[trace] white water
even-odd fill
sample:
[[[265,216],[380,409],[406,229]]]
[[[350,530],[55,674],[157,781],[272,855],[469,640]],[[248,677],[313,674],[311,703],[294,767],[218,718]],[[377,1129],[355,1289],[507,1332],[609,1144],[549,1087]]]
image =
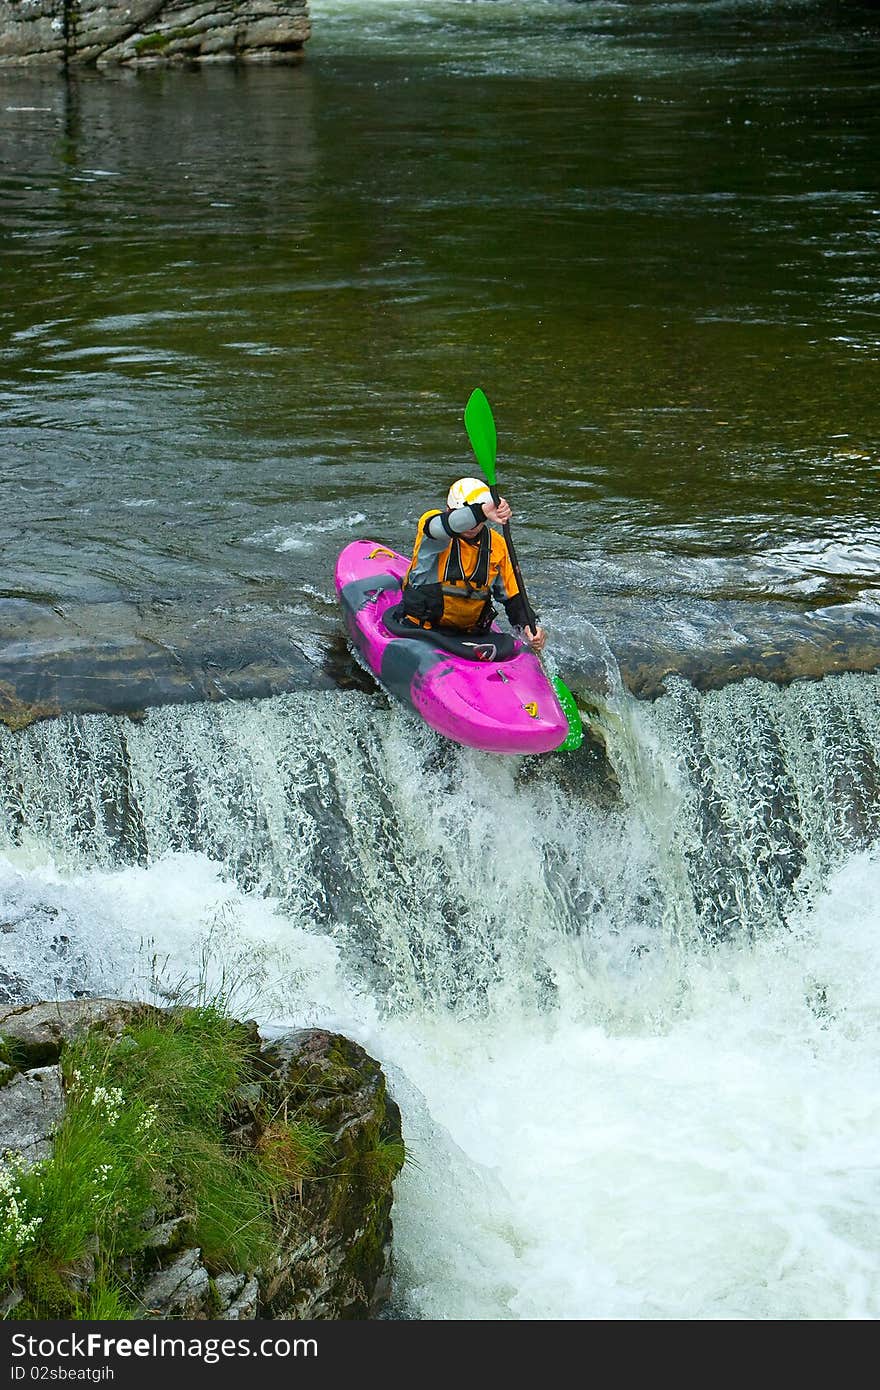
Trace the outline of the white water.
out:
[[[75,989],[151,995],[197,977],[234,986],[239,1009],[271,1025],[319,1023],[354,1035],[386,1068],[414,1161],[396,1183],[397,1314],[454,1319],[873,1319],[880,1311],[880,1244],[877,1159],[880,984],[874,752],[880,681],[849,676],[781,692],[755,683],[700,698],[684,687],[650,708],[618,697],[603,718],[624,800],[613,804],[596,781],[551,758],[534,767],[445,747],[401,711],[359,694],[294,695],[256,704],[157,709],[142,726],[105,718],[50,723],[1,741],[7,799],[0,866],[2,964],[42,997]],[[709,896],[726,898],[722,913],[709,911]]]
[[[308,0],[312,29],[307,58],[313,64],[325,57],[367,57],[374,61],[401,54],[432,63],[438,71],[489,79],[509,75],[585,79],[607,74],[679,71],[683,67],[716,75],[720,69],[751,61],[753,45],[743,44],[739,55],[727,45],[682,43],[676,38],[676,27],[692,35],[694,0],[641,0],[637,7],[624,5],[618,0]],[[762,22],[780,15],[795,17],[813,7],[816,0],[712,0],[711,11],[700,16],[701,26],[752,26],[754,41],[759,41]]]

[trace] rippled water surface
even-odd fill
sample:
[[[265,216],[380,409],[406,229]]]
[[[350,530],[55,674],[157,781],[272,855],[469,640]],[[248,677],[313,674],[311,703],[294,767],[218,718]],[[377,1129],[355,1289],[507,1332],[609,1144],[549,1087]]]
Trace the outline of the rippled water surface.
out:
[[[460,416],[474,384],[487,390],[499,425],[499,475],[519,514],[522,558],[547,586],[564,577],[578,607],[604,593],[842,599],[871,594],[880,548],[876,509],[880,412],[879,24],[872,8],[795,3],[645,4],[316,0],[306,60],[295,69],[0,75],[2,448],[1,591],[70,600],[236,589],[275,606],[295,596],[319,613],[331,603],[333,557],[351,535],[373,535],[406,549],[415,517],[473,464]]]

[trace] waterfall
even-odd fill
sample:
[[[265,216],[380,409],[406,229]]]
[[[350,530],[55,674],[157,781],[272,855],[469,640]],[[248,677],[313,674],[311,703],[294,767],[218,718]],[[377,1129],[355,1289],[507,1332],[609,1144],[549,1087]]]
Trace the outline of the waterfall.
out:
[[[578,754],[531,761],[496,758],[446,744],[404,711],[352,691],[293,694],[255,702],[161,707],[139,722],[111,716],[78,716],[46,722],[0,740],[4,792],[0,847],[14,863],[49,856],[60,873],[158,864],[172,855],[202,855],[242,893],[267,898],[298,928],[330,937],[389,1010],[447,1006],[462,1012],[548,1006],[560,991],[595,993],[597,973],[649,974],[646,959],[696,944],[777,931],[847,853],[871,843],[876,834],[880,679],[850,675],[779,689],[753,681],[701,696],[683,682],[652,706],[618,695],[595,716],[618,793],[585,772]]]
[[[397,1315],[417,1317],[864,1317],[880,1313],[880,1276],[868,1142],[875,1120],[880,974],[876,938],[879,677],[845,674],[781,689],[753,681],[702,696],[681,682],[651,706],[618,692],[592,711],[593,738],[578,753],[531,760],[496,758],[446,744],[401,707],[356,691],[292,694],[255,702],[159,707],[138,722],[111,716],[67,717],[0,736],[3,796],[0,808],[0,993],[9,998],[97,992],[175,996],[195,978],[234,988],[263,1024],[320,1023],[355,1035],[386,1067],[417,1165],[397,1182]]]

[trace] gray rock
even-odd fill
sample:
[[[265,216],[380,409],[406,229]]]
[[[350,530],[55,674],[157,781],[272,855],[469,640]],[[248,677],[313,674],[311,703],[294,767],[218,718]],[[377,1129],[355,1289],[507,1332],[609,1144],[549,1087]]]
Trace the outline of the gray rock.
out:
[[[239,1087],[235,1093],[235,1100],[251,1109],[258,1105],[262,1097],[262,1093],[263,1089],[259,1082],[248,1082]]]
[[[215,1281],[215,1287],[220,1303],[220,1310],[216,1315],[219,1320],[252,1320],[256,1319],[259,1296],[258,1279],[254,1276],[248,1278],[243,1274],[220,1274]]]
[[[103,998],[43,1002],[0,1009],[0,1035],[8,1044],[14,1061],[30,1067],[57,1062],[64,1047],[93,1027],[100,1025],[118,1036],[132,1018],[151,1011],[151,1006]]]
[[[19,1154],[29,1168],[49,1157],[52,1151],[51,1138],[64,1113],[64,1105],[59,1066],[51,1066],[17,1074],[0,1091],[0,1155],[9,1152]]]
[[[139,1300],[144,1318],[173,1318],[194,1319],[206,1317],[211,1294],[209,1274],[201,1262],[201,1250],[196,1248],[183,1251],[171,1264],[160,1270],[149,1279],[140,1292]]]
[[[160,1257],[171,1253],[180,1247],[193,1224],[193,1216],[185,1214],[157,1224],[148,1229],[148,1233],[144,1239],[144,1248],[156,1252]]]
[[[282,606],[288,591],[274,595],[258,623],[240,591],[221,589],[186,601],[98,602],[66,605],[62,614],[32,601],[0,599],[0,622],[5,636],[0,651],[0,718],[13,730],[69,712],[124,713],[140,719],[149,709],[169,704],[266,697],[292,690],[330,689],[344,680],[351,685],[353,664],[339,633],[330,628],[316,637],[315,620],[310,616],[307,629],[294,631]],[[309,650],[318,652],[307,657],[302,642],[308,637]]]
[[[17,1286],[13,1286],[0,1300],[0,1319],[6,1319],[11,1312],[21,1303],[24,1297],[23,1290]]]
[[[95,64],[99,66],[211,61],[297,61],[311,32],[306,0],[218,0],[197,6],[189,0],[82,0],[71,10],[63,0],[0,0],[0,65],[52,65]]]

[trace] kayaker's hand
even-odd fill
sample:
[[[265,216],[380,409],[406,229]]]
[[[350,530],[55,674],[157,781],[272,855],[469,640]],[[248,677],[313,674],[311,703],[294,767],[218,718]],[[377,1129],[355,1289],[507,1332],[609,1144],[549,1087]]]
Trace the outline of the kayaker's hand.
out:
[[[524,635],[529,646],[533,652],[538,653],[543,649],[546,641],[546,633],[539,625],[534,631],[526,625],[524,631]]]
[[[503,526],[511,519],[512,511],[509,504],[506,499],[500,498],[497,505],[492,501],[483,503],[483,511],[487,520]]]

